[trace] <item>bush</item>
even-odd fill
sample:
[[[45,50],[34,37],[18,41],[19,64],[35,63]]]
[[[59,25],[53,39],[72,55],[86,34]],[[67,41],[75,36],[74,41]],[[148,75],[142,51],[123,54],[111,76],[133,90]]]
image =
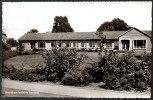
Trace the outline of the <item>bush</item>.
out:
[[[5,78],[10,78],[10,74],[13,73],[17,72],[16,71],[16,69],[11,65],[7,67],[2,63],[2,77]]]
[[[83,86],[87,85],[93,81],[93,79],[92,75],[91,75],[85,70],[81,71],[75,70],[76,71],[72,70],[68,72],[67,72],[62,79],[61,83],[62,81],[62,84],[72,86]]]
[[[22,71],[18,69],[14,68],[14,66],[10,65],[12,66],[7,66],[7,67],[3,65],[2,72],[2,77],[5,78],[9,78],[13,80],[27,81],[32,82],[41,81],[41,82],[46,80],[45,75],[42,75],[38,73],[37,72],[35,69],[31,69]]]
[[[45,51],[42,55],[45,59],[46,60],[45,64],[46,62],[46,67],[44,69],[46,72],[45,71],[46,79],[49,81],[55,82],[60,81],[61,81],[61,80],[67,71],[70,70],[77,69],[80,65],[81,64],[85,61],[83,60],[87,57],[84,55],[79,55],[76,50],[72,49],[63,48],[58,50],[56,49],[51,50],[53,51]]]
[[[33,53],[33,51],[31,50],[25,50],[27,51],[21,51],[23,52],[19,54],[21,55],[32,55]]]
[[[34,48],[31,50],[36,51],[46,51],[46,49],[40,49]]]
[[[19,46],[17,48],[19,54],[23,54],[22,53],[25,49],[25,47],[21,44],[19,44]]]
[[[7,51],[3,50],[2,53],[2,62],[3,62],[8,59],[14,57],[18,55],[17,51],[13,51],[9,50]]]
[[[110,52],[105,51],[103,54],[99,53],[99,62],[94,64],[90,64],[92,65],[92,68],[89,69],[89,73],[94,77],[94,81],[96,82],[100,82],[101,81],[105,83],[104,88],[116,90],[128,90],[135,89],[139,91],[143,91],[147,89],[147,87],[151,85],[151,69],[150,71],[151,65],[149,64],[151,63],[151,59],[150,59],[150,63],[147,63],[146,64],[146,60],[142,60],[142,62],[138,63],[137,60],[132,53],[129,52],[124,54],[122,57],[119,57],[118,53],[112,52],[114,51],[108,51]]]

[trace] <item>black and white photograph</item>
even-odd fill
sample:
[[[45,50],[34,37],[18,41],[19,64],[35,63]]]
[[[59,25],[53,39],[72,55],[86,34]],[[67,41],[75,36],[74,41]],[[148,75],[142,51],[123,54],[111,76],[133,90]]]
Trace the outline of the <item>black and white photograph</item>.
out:
[[[151,83],[152,51],[152,1],[127,1],[129,2],[121,1],[114,1],[106,2],[108,1],[84,2],[45,2],[2,2],[2,21],[1,42],[2,46],[1,49],[2,53],[1,72],[2,76],[1,83],[1,98],[14,97],[23,97],[66,98],[151,98]]]

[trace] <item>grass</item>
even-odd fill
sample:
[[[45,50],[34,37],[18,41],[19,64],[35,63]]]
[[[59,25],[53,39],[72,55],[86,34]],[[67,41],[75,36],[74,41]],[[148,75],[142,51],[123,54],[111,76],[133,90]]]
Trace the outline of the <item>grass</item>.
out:
[[[4,62],[5,65],[8,66],[13,65],[15,68],[20,69],[23,65],[25,69],[30,69],[35,68],[35,66],[39,67],[36,65],[43,66],[44,68],[45,64],[44,61],[45,61],[42,57],[41,55],[19,55],[21,56],[17,56],[9,59]],[[81,68],[89,64],[90,63],[94,62],[98,62],[98,52],[79,52],[79,54],[85,54],[90,58],[86,59],[85,63],[81,65]],[[125,53],[120,53],[120,56],[124,54]]]
[[[22,65],[25,69],[32,69],[36,67],[34,66],[40,65],[38,66],[43,66],[44,68],[45,64],[44,61],[45,61],[42,57],[41,55],[19,55],[21,56],[17,56],[9,59],[4,62],[5,65],[8,66],[13,65],[15,68],[20,69],[21,69]],[[88,58],[89,57],[85,62],[86,63],[82,65],[82,67],[89,63],[93,62],[94,61],[98,61],[98,52],[79,52],[79,54],[87,54]]]
[[[4,65],[8,66],[12,65],[16,68],[19,69],[23,66],[26,70],[27,69],[35,68],[35,66],[40,65],[41,66],[45,66],[44,60],[45,61],[42,57],[41,55],[20,55],[22,56],[17,56],[9,59],[4,62]]]

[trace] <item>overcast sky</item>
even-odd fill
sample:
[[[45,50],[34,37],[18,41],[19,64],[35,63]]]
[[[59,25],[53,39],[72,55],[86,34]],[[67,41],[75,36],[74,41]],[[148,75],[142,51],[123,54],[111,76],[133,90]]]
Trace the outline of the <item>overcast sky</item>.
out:
[[[74,30],[76,32],[83,32],[96,31],[97,29],[100,25],[101,24],[106,21],[110,21],[115,18],[119,18],[122,19],[131,26],[135,27],[141,30],[151,30],[152,28],[152,5],[151,1],[149,2],[3,2],[2,5],[2,30],[7,34],[8,38],[13,38],[17,39],[19,38],[28,31],[33,28],[37,28],[40,33],[51,31],[54,21],[54,17],[57,16],[67,16],[68,19],[71,26]]]

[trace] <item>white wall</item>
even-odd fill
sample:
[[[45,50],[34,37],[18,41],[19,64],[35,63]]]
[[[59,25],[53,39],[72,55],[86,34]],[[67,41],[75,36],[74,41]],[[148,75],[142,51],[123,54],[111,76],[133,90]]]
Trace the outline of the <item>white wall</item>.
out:
[[[28,43],[22,43],[22,44],[24,47],[25,52],[27,50],[31,50],[31,46],[30,42],[26,42]]]
[[[50,50],[51,50],[51,43],[50,42],[46,42],[45,47],[46,45],[45,49]]]

